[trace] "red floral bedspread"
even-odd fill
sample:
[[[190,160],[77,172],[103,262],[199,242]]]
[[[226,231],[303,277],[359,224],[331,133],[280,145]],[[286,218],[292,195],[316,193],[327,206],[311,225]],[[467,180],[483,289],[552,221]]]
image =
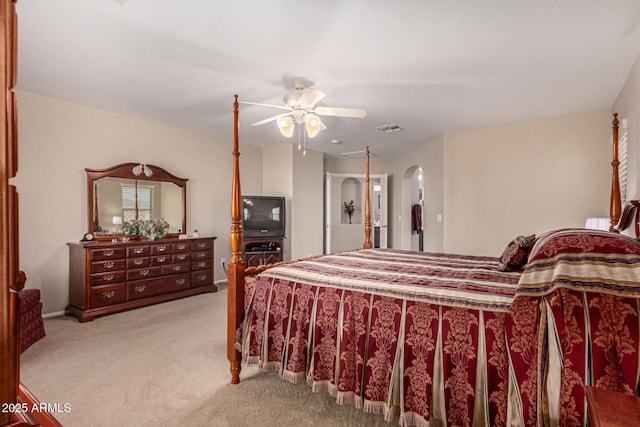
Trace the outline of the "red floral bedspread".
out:
[[[272,268],[247,282],[247,312],[244,337],[244,359],[266,370],[277,370],[282,378],[294,382],[307,381],[315,391],[323,390],[335,396],[339,404],[350,403],[369,412],[384,414],[387,421],[399,416],[401,425],[471,425],[475,419],[484,425],[504,424],[506,417],[506,401],[508,382],[504,320],[513,300],[520,273],[498,271],[498,258],[410,252],[397,250],[370,249],[325,256]]]
[[[630,394],[638,394],[640,338],[639,322],[640,290],[640,243],[636,240],[615,234],[590,230],[562,230],[539,239],[532,251],[527,265],[518,285],[517,295],[507,319],[507,335],[513,379],[510,396],[510,421],[517,425],[543,425],[582,426],[588,423],[584,387],[591,385]]]
[[[587,425],[584,385],[592,385],[638,395],[640,340],[640,242],[623,236],[590,230],[562,230],[539,237],[523,273],[498,272],[498,258],[479,257],[374,249],[329,255],[272,268],[246,282],[245,323],[240,336],[244,361],[257,364],[264,370],[277,370],[282,378],[292,382],[306,381],[316,391],[327,391],[341,404],[349,403],[370,412],[383,414],[388,421],[397,417],[401,426],[424,426]]]

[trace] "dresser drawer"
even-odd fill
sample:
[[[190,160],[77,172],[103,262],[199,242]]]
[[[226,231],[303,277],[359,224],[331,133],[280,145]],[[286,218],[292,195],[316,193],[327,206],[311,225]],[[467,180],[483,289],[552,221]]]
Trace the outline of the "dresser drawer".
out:
[[[181,242],[179,243],[174,243],[173,246],[173,252],[175,253],[188,252],[191,250],[190,243],[186,242]]]
[[[113,259],[115,260],[101,261],[96,261],[91,263],[91,273],[98,273],[114,271],[120,270],[124,270],[126,263],[124,259]]]
[[[191,242],[191,251],[210,250],[212,247],[212,241],[210,240],[198,240],[200,241],[195,241]]]
[[[174,263],[178,263],[189,262],[191,258],[189,252],[185,253],[178,253],[174,255],[173,256],[173,261]]]
[[[169,277],[165,277],[143,280],[134,281],[127,283],[127,300],[133,300],[186,289],[190,287],[190,277],[188,273],[186,274],[173,275]]]
[[[96,286],[110,284],[115,284],[120,282],[124,282],[125,278],[125,271],[115,271],[111,272],[91,274],[90,278],[91,282],[91,286]]]
[[[170,255],[160,255],[152,256],[151,259],[151,265],[155,266],[158,265],[162,265],[171,264],[173,261],[173,256],[169,254]]]
[[[128,270],[126,276],[128,280],[133,280],[149,278],[154,277],[161,275],[161,269],[160,265],[155,267],[150,267],[138,269]]]
[[[212,265],[212,261],[210,257],[209,258],[191,262],[191,270],[193,270],[210,269]]]
[[[154,255],[171,254],[172,252],[172,244],[155,244],[151,246],[151,254]]]
[[[147,244],[143,246],[136,246],[128,247],[127,250],[127,257],[131,258],[132,257],[140,257],[149,256],[150,252],[150,248]]]
[[[197,271],[191,271],[191,287],[203,286],[212,283],[212,274],[211,270],[201,270]]]
[[[148,267],[151,265],[151,258],[149,257],[142,257],[138,258],[131,258],[127,259],[127,267],[128,269],[132,269]]]
[[[212,255],[211,251],[198,251],[196,252],[192,252],[191,255],[191,261],[197,261],[202,260],[211,259]]]
[[[108,285],[92,287],[91,290],[91,307],[94,308],[125,302],[125,284],[119,284],[117,285]]]
[[[125,254],[125,248],[105,248],[103,249],[91,249],[91,260],[94,261],[124,258]]]
[[[168,274],[172,274],[189,272],[190,270],[190,264],[188,263],[183,263],[179,264],[165,265],[161,267],[161,274],[163,275]]]

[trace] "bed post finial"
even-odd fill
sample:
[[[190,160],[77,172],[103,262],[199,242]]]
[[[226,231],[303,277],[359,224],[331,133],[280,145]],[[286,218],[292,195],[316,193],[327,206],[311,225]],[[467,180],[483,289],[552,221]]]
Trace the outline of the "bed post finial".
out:
[[[613,158],[611,163],[612,167],[612,180],[610,202],[610,224],[609,231],[618,232],[615,228],[620,219],[621,213],[621,200],[619,176],[618,141],[618,127],[619,123],[618,118],[618,113],[613,113],[614,118],[612,123],[613,133]]]
[[[370,184],[369,161],[370,154],[369,149],[367,145],[366,150],[366,182],[365,189],[366,187],[365,196],[365,241],[363,247],[364,249],[368,249],[372,248],[371,237],[371,225],[370,202]]]
[[[238,384],[240,375],[242,354],[236,349],[236,331],[243,321],[244,301],[244,274],[245,266],[241,254],[241,247],[243,236],[241,222],[242,202],[240,184],[239,161],[239,112],[238,95],[235,95],[234,106],[234,148],[232,153],[234,159],[233,166],[230,239],[231,247],[231,260],[228,266],[228,317],[227,340],[227,356],[230,363],[231,383]]]

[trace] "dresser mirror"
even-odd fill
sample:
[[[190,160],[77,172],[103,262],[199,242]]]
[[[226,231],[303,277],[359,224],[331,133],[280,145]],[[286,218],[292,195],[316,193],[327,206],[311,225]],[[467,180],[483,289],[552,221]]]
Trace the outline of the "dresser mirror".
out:
[[[122,227],[129,221],[140,219],[162,219],[169,224],[168,234],[186,233],[186,184],[188,179],[177,177],[164,169],[155,165],[132,163],[126,163],[103,169],[86,169],[88,186],[88,231],[95,238],[122,235]]]

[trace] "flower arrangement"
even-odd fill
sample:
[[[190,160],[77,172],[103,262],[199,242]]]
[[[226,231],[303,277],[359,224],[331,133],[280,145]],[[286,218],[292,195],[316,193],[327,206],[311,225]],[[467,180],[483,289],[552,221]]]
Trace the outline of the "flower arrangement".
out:
[[[351,225],[352,220],[352,216],[355,210],[354,200],[351,200],[348,204],[345,200],[345,202],[343,202],[344,206],[344,212],[348,214],[349,218],[349,222]]]
[[[124,235],[141,235],[151,240],[155,240],[165,236],[170,225],[165,221],[160,219],[146,220],[139,219],[137,220],[124,222],[122,231]]]

